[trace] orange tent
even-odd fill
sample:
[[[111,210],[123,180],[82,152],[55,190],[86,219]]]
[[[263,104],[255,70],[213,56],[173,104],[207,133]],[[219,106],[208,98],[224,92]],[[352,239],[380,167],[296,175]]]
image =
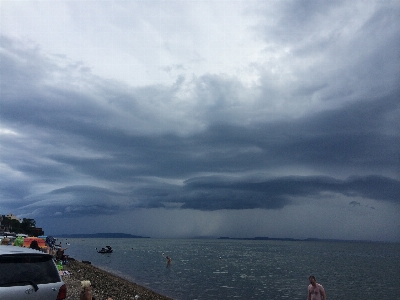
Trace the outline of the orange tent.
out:
[[[40,248],[42,248],[46,247],[45,240],[41,238],[35,237],[26,237],[28,238],[24,238],[24,242],[23,247],[29,248],[32,241],[36,240]]]

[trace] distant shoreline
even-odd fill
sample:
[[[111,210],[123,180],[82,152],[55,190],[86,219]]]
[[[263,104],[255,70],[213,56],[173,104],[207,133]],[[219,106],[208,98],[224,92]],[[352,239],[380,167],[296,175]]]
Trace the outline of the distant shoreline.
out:
[[[149,238],[151,237],[138,236],[129,234],[121,233],[96,233],[94,234],[68,234],[54,235],[58,238]]]
[[[263,237],[243,238],[220,237],[219,237],[218,239],[223,240],[258,240],[264,241],[262,240],[269,241],[294,241],[315,242],[350,242],[377,243],[387,243],[385,242],[378,241],[364,240],[351,240],[331,239],[310,238],[303,239],[289,238],[277,238]]]
[[[311,238],[300,239],[296,238],[285,238],[263,237],[252,237],[248,238],[242,237],[238,237],[238,238],[226,236],[222,236],[220,237],[188,237],[183,239],[206,239],[229,240],[244,240],[267,241],[293,241],[316,242],[352,242],[375,243],[382,243],[383,241],[361,240],[353,240],[333,239]],[[152,237],[140,236],[123,233],[96,233],[92,234],[66,234],[54,235],[55,237],[60,238],[142,238],[149,239]],[[391,243],[389,242],[383,242],[384,243]]]

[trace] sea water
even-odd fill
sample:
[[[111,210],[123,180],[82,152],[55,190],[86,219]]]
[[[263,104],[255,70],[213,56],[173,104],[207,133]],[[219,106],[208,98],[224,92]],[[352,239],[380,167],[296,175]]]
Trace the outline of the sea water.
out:
[[[58,239],[64,243],[69,243],[66,253],[78,260],[88,260],[94,265],[162,294],[177,300],[228,299],[307,299],[308,275],[315,275],[318,282],[324,286],[330,300],[357,299],[370,300],[383,299],[400,299],[400,244],[384,243],[305,241],[272,241],[208,239],[103,239],[92,238],[76,239]],[[107,245],[113,246],[113,254],[98,254],[95,248],[99,249]],[[172,258],[172,263],[167,265],[166,255]]]

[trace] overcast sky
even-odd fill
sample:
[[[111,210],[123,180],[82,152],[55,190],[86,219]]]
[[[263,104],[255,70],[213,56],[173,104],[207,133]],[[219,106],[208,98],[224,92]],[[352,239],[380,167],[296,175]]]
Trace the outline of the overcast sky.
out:
[[[240,1],[167,0],[157,1],[15,1],[1,0],[0,98],[0,213],[35,219],[37,227],[43,227],[45,234],[119,232],[156,237],[188,237],[199,236],[323,238],[400,241],[400,1]]]

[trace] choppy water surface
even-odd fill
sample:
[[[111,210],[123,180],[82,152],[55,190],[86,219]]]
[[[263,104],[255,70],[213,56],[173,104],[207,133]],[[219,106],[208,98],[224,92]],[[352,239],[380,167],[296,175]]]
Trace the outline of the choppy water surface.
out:
[[[305,300],[307,296],[308,276],[313,274],[326,290],[329,299],[399,299],[400,283],[400,244],[372,243],[328,242],[260,241],[226,240],[146,239],[68,239],[69,245],[66,253],[79,260],[89,260],[95,265],[177,300],[212,299],[298,299]],[[113,254],[98,254],[95,249],[110,245],[115,249]],[[167,266],[164,255],[173,257],[172,265]],[[66,242],[65,238],[59,240]]]

